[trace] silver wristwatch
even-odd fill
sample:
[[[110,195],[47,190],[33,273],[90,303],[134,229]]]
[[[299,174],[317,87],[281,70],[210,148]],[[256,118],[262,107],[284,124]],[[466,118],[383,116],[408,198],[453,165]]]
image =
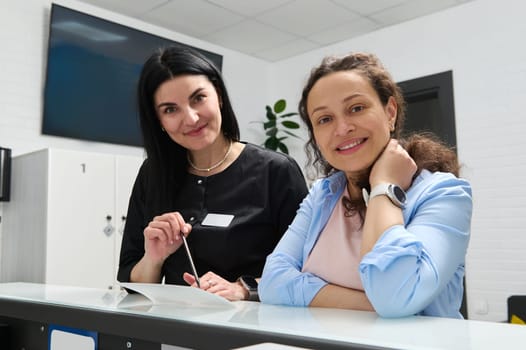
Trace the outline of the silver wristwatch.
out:
[[[406,195],[404,190],[399,186],[395,184],[383,183],[377,185],[372,189],[370,194],[363,188],[363,194],[364,200],[367,206],[369,201],[376,196],[382,195],[386,195],[391,201],[395,205],[400,208],[404,208],[406,203]]]

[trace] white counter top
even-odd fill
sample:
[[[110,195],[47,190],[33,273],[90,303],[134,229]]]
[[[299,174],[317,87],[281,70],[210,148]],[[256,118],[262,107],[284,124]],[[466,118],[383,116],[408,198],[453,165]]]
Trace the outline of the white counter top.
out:
[[[0,300],[38,303],[124,314],[131,314],[165,319],[180,320],[201,325],[208,325],[306,337],[379,347],[422,350],[427,349],[526,349],[526,326],[500,323],[417,316],[397,319],[385,319],[372,312],[317,308],[288,307],[269,305],[253,302],[233,302],[232,306],[200,307],[171,304],[155,305],[141,295],[129,295],[124,291],[118,291],[25,283],[0,283]]]

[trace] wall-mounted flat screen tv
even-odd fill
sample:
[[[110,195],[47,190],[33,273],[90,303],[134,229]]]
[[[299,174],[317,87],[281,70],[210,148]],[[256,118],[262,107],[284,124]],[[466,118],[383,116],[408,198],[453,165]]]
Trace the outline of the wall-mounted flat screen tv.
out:
[[[170,45],[178,45],[182,47],[191,47],[181,43],[58,5],[52,3],[51,12],[46,76],[44,94],[44,105],[42,129],[43,134],[86,140],[136,146],[143,146],[136,103],[136,86],[142,66],[149,55],[156,49]],[[207,57],[221,70],[222,64],[222,56],[199,48],[192,47]]]

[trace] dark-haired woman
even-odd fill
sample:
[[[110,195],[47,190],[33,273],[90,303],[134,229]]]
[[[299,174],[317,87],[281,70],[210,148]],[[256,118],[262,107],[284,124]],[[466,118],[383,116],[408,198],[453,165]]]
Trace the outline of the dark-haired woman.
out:
[[[200,288],[232,300],[257,299],[256,294],[239,281],[240,277],[254,280],[261,275],[266,256],[271,252],[289,225],[307,191],[304,178],[296,162],[286,155],[270,151],[255,145],[240,142],[238,125],[221,74],[211,62],[195,51],[174,47],[156,51],[144,64],[138,86],[139,109],[141,126],[147,158],[140,170],[131,196],[121,250],[118,280],[122,282],[161,282],[197,286],[180,236],[188,236],[188,242],[200,280]]]

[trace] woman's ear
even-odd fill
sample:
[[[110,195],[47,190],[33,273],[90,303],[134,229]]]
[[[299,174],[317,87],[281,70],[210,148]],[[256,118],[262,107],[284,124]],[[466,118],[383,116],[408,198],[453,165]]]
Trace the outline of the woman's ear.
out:
[[[394,132],[397,118],[397,103],[393,96],[391,96],[388,101],[385,107],[386,114],[387,114],[389,124],[391,133],[392,132]]]

